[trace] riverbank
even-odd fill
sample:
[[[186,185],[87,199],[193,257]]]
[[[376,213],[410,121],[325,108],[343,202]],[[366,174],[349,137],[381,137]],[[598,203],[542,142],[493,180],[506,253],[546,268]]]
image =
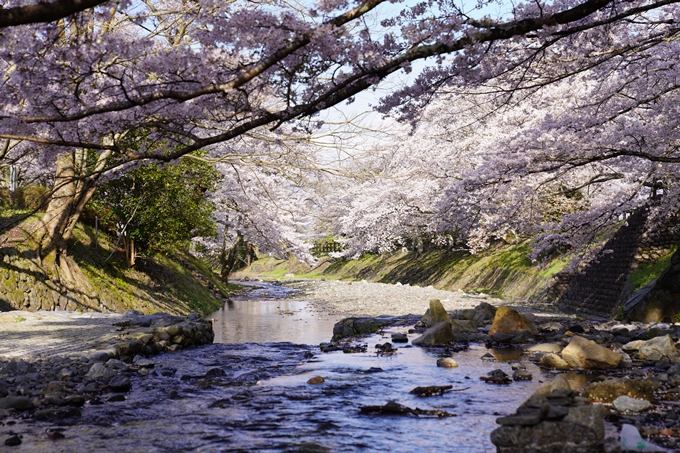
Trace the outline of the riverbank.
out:
[[[114,238],[104,234],[90,225],[79,223],[69,244],[68,260],[72,271],[72,280],[55,276],[53,267],[41,259],[28,233],[35,218],[30,218],[0,236],[0,312],[12,310],[38,311],[65,310],[87,312],[123,313],[130,309],[147,313],[165,312],[177,315],[186,315],[195,311],[204,316],[218,309],[235,288],[224,284],[214,272],[204,263],[179,247],[169,248],[158,253],[140,256],[133,268],[125,265],[124,252]]]
[[[460,251],[435,250],[419,253],[401,251],[383,255],[366,254],[357,259],[332,259],[324,256],[312,267],[294,259],[284,260],[262,256],[247,268],[238,271],[232,276],[237,279],[244,278],[286,279],[287,274],[305,278],[319,278],[374,282],[429,287],[453,291],[480,292],[507,300],[545,300],[554,275],[564,268],[566,262],[558,258],[540,266],[529,259],[530,247],[526,244],[508,244],[496,246],[476,254]]]

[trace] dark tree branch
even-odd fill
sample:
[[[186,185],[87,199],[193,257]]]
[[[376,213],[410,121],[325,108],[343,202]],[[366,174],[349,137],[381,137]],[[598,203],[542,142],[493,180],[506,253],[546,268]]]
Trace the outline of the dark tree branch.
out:
[[[73,14],[107,2],[108,0],[55,0],[51,2],[41,2],[34,5],[20,6],[6,9],[0,8],[0,28],[8,27],[27,24],[51,22],[58,20]]]

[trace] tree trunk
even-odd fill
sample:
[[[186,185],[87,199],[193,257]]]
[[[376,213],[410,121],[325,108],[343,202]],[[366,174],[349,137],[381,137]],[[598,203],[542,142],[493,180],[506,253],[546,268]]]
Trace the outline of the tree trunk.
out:
[[[226,249],[226,231],[225,234],[225,238],[220,256],[221,272],[220,272],[222,281],[226,283],[228,282],[228,278],[235,265],[239,249],[244,242],[243,237],[238,231],[236,241],[230,249]]]
[[[123,237],[123,242],[125,254],[125,259],[127,267],[132,267],[135,265],[136,257],[136,252],[134,239],[133,239],[125,235]]]
[[[70,154],[65,154],[58,157],[55,182],[51,197],[45,213],[39,223],[35,233],[39,248],[38,252],[40,260],[47,259],[54,262],[54,268],[57,278],[64,283],[75,283],[74,275],[71,271],[67,254],[67,243],[72,235],[77,222],[86,204],[95,192],[96,182],[111,153],[106,151],[100,155],[94,170],[90,175],[86,175],[85,160],[87,153],[83,150],[78,150]]]

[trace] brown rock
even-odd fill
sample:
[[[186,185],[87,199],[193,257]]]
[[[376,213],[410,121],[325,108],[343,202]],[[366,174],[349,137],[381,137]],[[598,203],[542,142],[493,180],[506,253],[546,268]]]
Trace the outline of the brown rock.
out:
[[[570,343],[562,352],[562,358],[572,367],[577,368],[577,367],[589,369],[604,369],[615,368],[622,360],[623,356],[599,345],[593,341],[583,338],[575,334]]]
[[[312,378],[307,381],[307,384],[315,385],[316,384],[320,384],[325,382],[325,380],[324,378],[320,376],[317,376]]]
[[[532,330],[524,321],[518,312],[505,306],[499,306],[497,310],[491,327],[488,333],[491,336],[497,333],[510,334],[517,330]]]

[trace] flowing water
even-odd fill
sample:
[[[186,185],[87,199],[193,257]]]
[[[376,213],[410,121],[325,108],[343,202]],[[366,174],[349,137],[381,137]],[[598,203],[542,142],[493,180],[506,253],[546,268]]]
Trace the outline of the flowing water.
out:
[[[429,351],[416,347],[400,347],[395,355],[377,356],[374,345],[388,341],[392,332],[407,332],[408,326],[395,327],[365,340],[367,352],[352,354],[340,352],[320,353],[316,343],[330,340],[334,319],[314,311],[305,301],[281,300],[286,290],[267,285],[245,299],[236,300],[214,315],[217,341],[225,342],[151,358],[157,370],[177,370],[171,376],[133,376],[133,388],[124,401],[84,406],[82,417],[72,422],[64,421],[65,439],[54,441],[46,439],[45,430],[55,426],[40,422],[20,422],[12,428],[24,436],[20,451],[41,452],[337,452],[372,451],[414,452],[419,451],[494,452],[489,436],[498,416],[512,413],[542,382],[552,378],[527,361],[523,361],[535,379],[502,386],[482,382],[479,377],[498,367],[510,373],[509,360],[521,359],[518,354],[493,351],[499,361],[490,362],[480,359],[488,350],[482,345],[472,345],[466,350],[452,354],[460,366],[452,369],[435,366],[439,351]],[[393,400],[412,408],[439,410],[456,415],[451,417],[365,415],[360,413],[361,406],[382,405]],[[440,396],[422,398],[409,393],[415,386],[452,385],[452,390]],[[314,376],[323,376],[325,383],[313,385],[306,382]]]

